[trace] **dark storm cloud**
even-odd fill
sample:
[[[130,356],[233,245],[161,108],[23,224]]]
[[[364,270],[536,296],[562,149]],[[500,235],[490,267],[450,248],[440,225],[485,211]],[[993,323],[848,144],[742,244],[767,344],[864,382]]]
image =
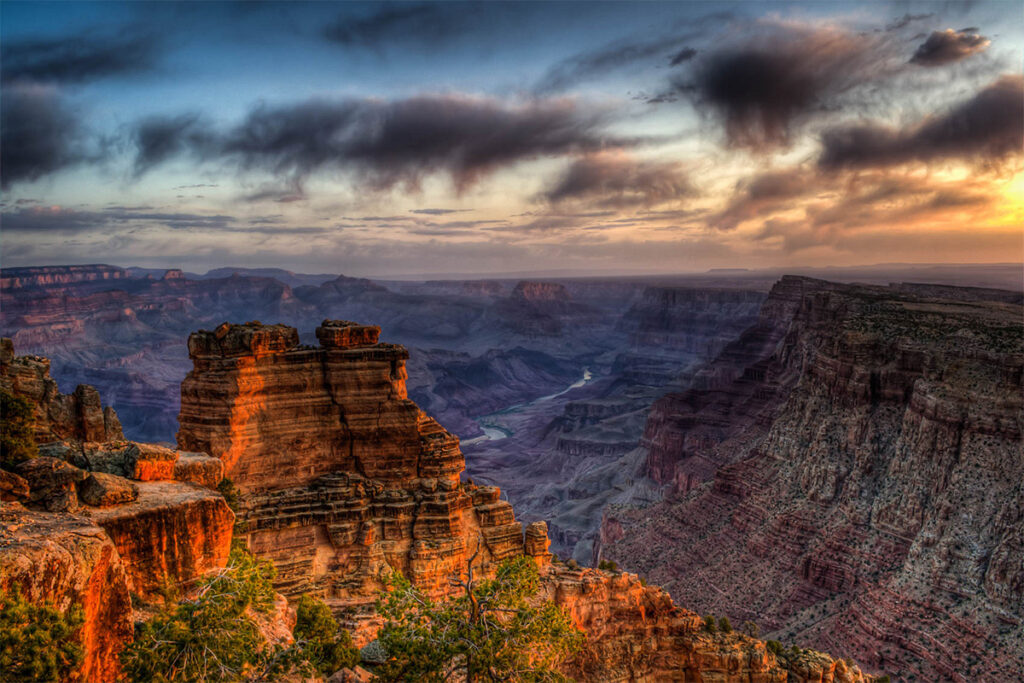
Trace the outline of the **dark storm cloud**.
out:
[[[188,151],[206,154],[213,143],[206,126],[197,114],[185,114],[173,117],[156,116],[145,119],[136,125],[134,132],[136,151],[134,170],[135,176],[140,176],[152,167],[184,152]]]
[[[958,32],[950,29],[943,31],[934,31],[928,37],[917,49],[910,61],[921,66],[938,66],[961,60],[965,58],[983,51],[990,45],[990,41],[986,38],[973,31],[965,29]]]
[[[312,100],[292,105],[274,107],[262,106],[252,111],[242,123],[222,134],[199,130],[191,117],[144,123],[137,136],[140,151],[135,167],[145,169],[174,153],[190,152],[200,158],[217,158],[237,164],[241,169],[267,172],[298,180],[318,170],[358,170],[369,186],[383,190],[401,183],[414,188],[426,173],[446,171],[461,190],[498,167],[533,158],[581,153],[636,143],[608,136],[601,131],[606,119],[602,111],[583,110],[570,100],[534,100],[522,105],[509,105],[494,99],[449,95],[416,97],[393,101],[370,99],[333,101]]]
[[[77,117],[55,90],[44,86],[28,85],[16,85],[3,88],[0,94],[0,186],[7,188],[13,183],[35,180],[81,162],[87,157],[82,146],[82,132]]]
[[[159,49],[158,43],[151,35],[126,33],[115,36],[90,33],[56,39],[7,41],[0,50],[2,57],[2,78],[5,83],[21,81],[48,83],[79,83],[109,77],[140,72],[152,68]]]
[[[723,124],[728,143],[734,146],[762,148],[788,145],[793,128],[811,114],[835,106],[835,98],[877,77],[887,53],[885,42],[880,38],[862,34],[852,34],[836,28],[786,24],[772,25],[758,24],[742,41],[711,52],[696,60],[690,77],[677,77],[675,85],[678,92],[692,99],[698,108],[715,116]]]
[[[555,203],[571,200],[586,200],[601,206],[617,206],[652,205],[682,198],[693,194],[693,188],[679,163],[636,160],[622,154],[598,154],[585,156],[573,162],[553,187],[545,195],[548,201]]]
[[[395,4],[387,5],[367,16],[356,18],[345,13],[323,31],[323,36],[329,41],[346,46],[378,48],[389,44],[406,45],[434,45],[463,32],[483,8],[478,4],[458,3],[442,4]]]
[[[916,161],[927,162],[948,159],[984,162],[1020,155],[1024,144],[1024,77],[1014,75],[1003,77],[946,113],[928,118],[916,126],[900,129],[878,124],[863,124],[826,130],[822,138],[822,151],[818,162],[821,167],[830,169],[845,168],[881,167]]]

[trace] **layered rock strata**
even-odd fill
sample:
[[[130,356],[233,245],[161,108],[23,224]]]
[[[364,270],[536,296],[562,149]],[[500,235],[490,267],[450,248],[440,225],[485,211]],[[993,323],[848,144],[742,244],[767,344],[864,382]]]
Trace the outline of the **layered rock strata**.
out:
[[[762,309],[761,320],[697,376],[704,382],[689,392],[666,397],[655,405],[645,431],[648,473],[670,492],[666,502],[643,510],[617,509],[606,512],[600,552],[656,580],[700,610],[756,621],[776,637],[824,648],[842,648],[862,662],[906,680],[1000,681],[1024,679],[1024,535],[1022,370],[1024,366],[1022,308],[1002,296],[932,298],[929,288],[847,286],[787,276],[775,287]]]
[[[189,345],[195,366],[182,385],[182,410],[178,438],[181,448],[208,452],[223,459],[228,477],[245,493],[242,514],[251,550],[276,562],[280,590],[290,597],[315,591],[337,605],[353,605],[367,615],[385,572],[399,569],[419,586],[437,593],[448,589],[448,576],[461,571],[480,543],[479,563],[486,566],[523,552],[523,530],[497,488],[462,486],[458,480],[464,465],[457,439],[405,397],[405,348],[378,342],[379,328],[327,320],[317,330],[320,348],[299,345],[296,330],[282,326],[230,325],[192,335]]]
[[[533,523],[524,531],[497,488],[459,482],[464,463],[457,439],[405,397],[405,349],[378,341],[378,329],[342,321],[325,321],[316,332],[322,347],[300,346],[295,329],[252,323],[196,332],[188,343],[195,367],[182,385],[180,448],[210,452],[224,460],[227,472],[243,492],[241,517],[248,546],[258,555],[273,560],[278,569],[278,590],[290,596],[311,592],[324,597],[361,644],[371,640],[379,623],[371,606],[389,571],[401,571],[417,586],[435,595],[451,590],[450,577],[464,573],[471,557],[480,575],[487,576],[502,559],[522,555],[533,557],[542,571],[544,595],[567,609],[576,623],[591,636],[584,654],[566,666],[576,676],[593,681],[785,681],[788,665],[766,651],[763,643],[739,636],[715,638],[701,631],[699,617],[675,606],[665,591],[645,584],[635,575],[569,567],[551,559],[545,524]],[[791,680],[865,680],[858,670],[844,673],[844,677],[822,678],[817,671]],[[833,671],[837,663],[824,656]]]

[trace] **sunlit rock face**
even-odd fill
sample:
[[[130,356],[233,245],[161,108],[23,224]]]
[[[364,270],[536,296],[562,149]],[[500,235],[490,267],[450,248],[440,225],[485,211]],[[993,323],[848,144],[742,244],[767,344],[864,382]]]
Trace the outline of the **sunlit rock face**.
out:
[[[131,596],[154,601],[165,586],[177,586],[186,591],[203,575],[226,564],[235,516],[215,488],[222,478],[223,463],[208,456],[122,440],[84,441],[86,437],[120,436],[120,431],[83,427],[82,415],[101,415],[98,395],[81,410],[82,387],[71,396],[60,394],[48,373],[48,360],[40,357],[15,357],[10,340],[0,341],[0,382],[33,405],[39,456],[14,466],[15,472],[4,472],[0,509],[0,591],[17,589],[32,602],[51,602],[62,611],[79,605],[85,620],[79,636],[85,657],[73,680],[104,683],[120,680],[119,654],[132,637],[134,615]]]
[[[714,637],[701,631],[698,616],[675,606],[665,590],[644,584],[636,575],[570,567],[552,559],[546,524],[537,521],[524,530],[497,487],[459,483],[464,462],[457,439],[405,397],[405,348],[378,342],[378,328],[327,320],[317,330],[320,348],[300,346],[294,329],[278,325],[227,325],[193,334],[188,343],[195,367],[182,385],[181,449],[202,450],[224,459],[228,474],[243,491],[241,518],[249,547],[258,555],[272,560],[278,569],[277,588],[289,597],[311,592],[324,597],[361,645],[373,639],[380,623],[372,606],[387,574],[398,569],[420,588],[437,595],[453,590],[449,577],[464,574],[471,560],[478,576],[489,576],[500,560],[521,555],[533,557],[543,573],[542,595],[564,607],[590,638],[583,653],[565,666],[580,680],[609,682],[707,680],[784,682],[788,673],[762,642],[739,635]],[[865,681],[858,670],[845,670],[843,681]],[[822,654],[822,661],[835,670],[836,662]],[[834,680],[797,676],[795,680]]]
[[[1012,293],[905,285],[890,288],[840,285],[801,278],[783,278],[766,301],[759,321],[698,374],[692,390],[656,402],[646,427],[647,472],[671,494],[665,503],[641,511],[609,510],[602,526],[600,552],[662,584],[697,610],[753,620],[779,638],[847,653],[873,668],[923,680],[1004,681],[1024,678],[1024,566],[1021,562],[1024,535],[1022,370],[1024,363],[1022,309]]]
[[[195,332],[188,343],[195,366],[182,385],[182,409],[178,439],[181,449],[213,453],[225,462],[227,474],[246,495],[243,512],[250,548],[278,564],[280,590],[290,596],[315,591],[357,616],[368,616],[385,571],[402,570],[419,586],[436,593],[449,590],[448,577],[465,570],[467,559],[479,548],[477,563],[484,567],[523,552],[523,530],[497,488],[465,486],[458,481],[465,464],[456,439],[406,397],[404,364],[408,354],[403,347],[378,342],[379,328],[326,320],[316,331],[321,347],[300,346],[294,328],[254,324],[221,326],[214,332]]]

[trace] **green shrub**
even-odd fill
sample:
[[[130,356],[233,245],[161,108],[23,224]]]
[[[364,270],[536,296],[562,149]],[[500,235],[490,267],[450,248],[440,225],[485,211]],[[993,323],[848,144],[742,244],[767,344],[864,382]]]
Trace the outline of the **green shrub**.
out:
[[[252,610],[270,613],[275,595],[271,581],[275,573],[272,563],[257,560],[238,546],[231,551],[227,568],[201,582],[195,598],[167,605],[162,612],[137,629],[135,639],[120,656],[124,670],[130,681],[155,683],[216,681],[221,682],[242,681],[254,671],[269,671],[287,667],[292,663],[281,655],[281,649],[274,649],[267,644],[251,614]]]
[[[48,602],[40,604],[30,602],[22,597],[19,587],[15,584],[9,592],[0,596],[0,677],[4,680],[34,682],[66,680],[81,664],[84,654],[78,639],[78,633],[84,621],[82,609],[76,605],[63,613]]]
[[[377,637],[387,656],[387,661],[375,672],[382,683],[413,681],[424,683],[440,683],[453,679],[467,681],[550,682],[567,680],[556,668],[564,658],[581,647],[584,637],[564,611],[552,602],[533,602],[540,589],[539,574],[532,558],[520,557],[502,562],[493,580],[474,581],[471,561],[466,579],[457,578],[462,590],[458,596],[442,602],[435,602],[414,587],[399,573],[391,577],[388,591],[382,594],[377,607],[385,622]]]
[[[717,633],[717,626],[716,621],[714,616],[709,614],[704,616],[703,619],[704,629],[710,633]]]
[[[217,484],[217,490],[224,498],[229,507],[232,511],[237,513],[241,497],[241,493],[238,488],[234,485],[231,479],[225,477]]]
[[[329,675],[341,669],[354,667],[360,660],[359,651],[354,647],[349,632],[340,628],[329,608],[324,602],[308,595],[303,595],[296,606],[297,619],[293,634],[301,650],[301,658],[308,662],[314,669],[325,675]]]
[[[743,631],[749,636],[753,638],[759,638],[760,634],[760,628],[755,622],[751,621],[746,621],[743,626]]]
[[[891,683],[891,679],[889,675],[885,674],[874,679],[874,683]]]
[[[598,568],[602,570],[614,572],[618,571],[617,563],[613,561],[609,560],[601,560],[599,563]]]
[[[33,433],[34,417],[32,403],[5,390],[0,390],[0,450],[0,467],[10,470],[16,465],[37,456],[38,452]]]
[[[766,643],[766,648],[771,652],[777,656],[782,656],[784,649],[782,645],[779,641],[775,640],[767,640]]]
[[[732,629],[731,624],[728,618],[723,616],[719,620],[719,630],[725,633],[731,633]]]

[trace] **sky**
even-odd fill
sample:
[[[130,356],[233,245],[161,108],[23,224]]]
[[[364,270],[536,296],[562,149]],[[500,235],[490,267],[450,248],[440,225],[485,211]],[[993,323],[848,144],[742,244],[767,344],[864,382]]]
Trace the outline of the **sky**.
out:
[[[773,268],[884,263],[979,263],[1024,261],[1024,6],[1023,2],[594,2],[297,3],[247,2],[18,3],[0,3],[0,262],[4,267],[88,263],[204,271],[219,266],[273,267],[371,277],[556,272],[570,275],[696,272],[714,268]]]

